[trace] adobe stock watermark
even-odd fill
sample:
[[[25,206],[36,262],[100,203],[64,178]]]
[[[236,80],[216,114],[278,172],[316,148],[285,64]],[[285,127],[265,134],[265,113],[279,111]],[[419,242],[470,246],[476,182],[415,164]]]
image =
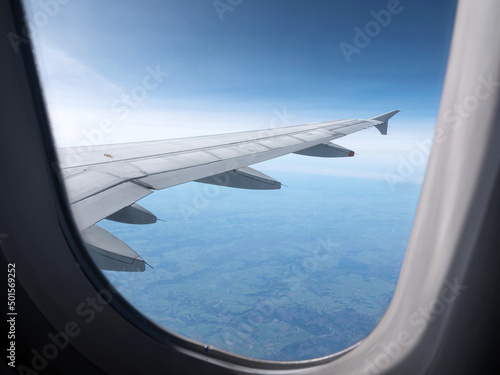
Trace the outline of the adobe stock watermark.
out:
[[[379,11],[371,10],[370,13],[372,19],[365,24],[363,28],[358,26],[354,27],[354,36],[351,44],[344,41],[339,44],[339,47],[345,58],[348,63],[352,63],[352,55],[355,54],[359,55],[362,51],[364,49],[370,45],[373,39],[379,36],[385,28],[389,26],[394,16],[399,14],[405,9],[399,0],[389,0],[385,9]]]
[[[413,175],[414,175],[417,170],[426,164],[430,153],[433,142],[438,143],[444,142],[442,137],[444,133],[443,131],[436,131],[434,138],[428,138],[421,140],[415,140],[414,143],[415,147],[405,156],[399,155],[398,158],[399,163],[396,172],[384,172],[384,178],[391,192],[395,192],[398,184],[403,183]]]
[[[233,12],[235,8],[243,3],[243,0],[213,0],[212,4],[220,20],[220,21],[224,21],[224,14],[228,12]]]
[[[30,20],[23,18],[24,25],[21,31],[21,36],[11,31],[6,35],[15,53],[19,53],[21,44],[28,44],[34,37],[38,36],[39,30],[47,26],[51,20],[59,14],[62,6],[68,4],[71,0],[40,0],[32,3],[39,9],[33,12],[32,19]]]
[[[381,343],[376,347],[379,349],[376,355],[364,361],[365,366],[363,372],[366,375],[378,375],[396,361],[403,352],[405,347],[410,346],[416,338],[416,333],[422,333],[439,315],[443,314],[447,306],[452,304],[468,286],[461,284],[456,277],[453,282],[446,280],[443,287],[440,292],[439,297],[431,301],[428,306],[423,306],[408,316],[408,323],[415,330],[407,331],[402,331],[391,341],[387,343]]]
[[[398,162],[397,173],[391,172],[384,173],[384,177],[392,193],[396,190],[396,185],[404,182],[413,175],[419,167],[423,167],[427,161],[433,144],[443,144],[448,138],[449,133],[442,128],[437,128],[433,138],[428,138],[414,141],[415,146],[406,156],[398,155]],[[481,103],[490,99],[496,92],[500,86],[500,82],[495,80],[491,73],[487,78],[480,76],[476,79],[478,83],[473,92],[460,102],[453,104],[453,107],[443,112],[442,116],[444,121],[450,125],[449,129],[453,131],[457,130],[463,126],[465,120],[480,108]]]
[[[275,298],[269,297],[258,302],[255,308],[245,314],[240,322],[234,328],[225,324],[222,329],[220,334],[222,339],[228,347],[241,346],[252,346],[255,342],[252,335],[261,325],[271,320],[274,313],[288,303],[293,302],[290,293],[294,293],[305,279],[313,274],[319,269],[320,265],[327,261],[330,257],[339,252],[336,249],[337,245],[329,235],[326,239],[318,239],[316,245],[312,251],[298,262],[292,265],[290,274],[284,278],[284,282],[289,288],[289,294]]]
[[[189,203],[180,202],[179,211],[185,223],[189,223],[192,217],[197,215],[210,205],[211,201],[215,199],[221,192],[221,188],[231,186],[233,176],[229,173],[216,173],[213,177],[215,185],[204,183],[193,188],[192,197]],[[272,129],[278,128],[290,125],[291,121],[295,116],[288,114],[286,106],[281,110],[273,109],[273,115],[270,120],[268,128],[257,132],[257,138],[264,138],[273,136]],[[255,156],[252,144],[254,139],[250,138],[247,145],[244,140],[236,147],[241,150],[243,155],[248,155],[249,160],[248,164],[252,164],[252,160]],[[225,170],[230,171],[239,168],[239,164],[235,161],[231,160],[223,161],[226,165]]]
[[[453,104],[453,108],[446,110],[443,114],[444,121],[452,124],[451,128],[456,129],[462,126],[464,121],[470,117],[472,113],[476,112],[479,108],[481,103],[491,98],[496,92],[500,86],[500,82],[495,80],[492,73],[486,78],[480,75],[477,79],[478,83],[474,90],[474,92],[467,96],[462,102]]]
[[[159,87],[170,73],[163,71],[158,63],[154,68],[148,66],[145,68],[146,72],[140,83],[130,89],[128,93],[122,94],[120,98],[113,101],[109,110],[117,115],[113,116],[102,118],[97,126],[89,130],[82,131],[84,137],[73,150],[73,152],[66,155],[66,159],[64,164],[71,165],[77,164],[83,160],[83,155],[92,150],[93,146],[103,144],[106,135],[111,134],[115,129],[115,123],[120,120],[124,120],[130,115],[131,111],[139,107],[139,105],[147,99],[148,93],[153,91]]]
[[[87,297],[85,301],[77,305],[75,309],[76,314],[81,320],[80,322],[74,321],[68,321],[65,325],[63,330],[56,333],[49,332],[47,335],[47,343],[40,348],[33,348],[31,351],[32,357],[29,365],[19,364],[16,368],[20,375],[37,375],[46,369],[50,361],[55,359],[68,345],[71,339],[75,338],[83,332],[81,328],[83,324],[91,324],[94,320],[97,314],[103,311],[105,307],[112,301],[112,293],[105,289],[101,289],[94,297]]]

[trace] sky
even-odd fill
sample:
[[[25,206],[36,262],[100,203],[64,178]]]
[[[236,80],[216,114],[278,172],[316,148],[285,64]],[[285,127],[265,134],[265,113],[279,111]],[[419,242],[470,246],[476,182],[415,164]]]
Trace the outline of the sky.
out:
[[[395,109],[402,110],[390,123],[389,137],[382,137],[373,128],[337,141],[341,145],[352,149],[358,154],[351,160],[321,160],[293,155],[265,163],[262,167],[268,171],[300,171],[307,173],[386,179],[391,175],[411,181],[420,182],[426,165],[413,155],[424,151],[420,144],[428,142],[432,137],[445,72],[456,1],[404,0],[299,1],[295,0],[182,0],[122,1],[119,6],[111,1],[39,0],[26,2],[28,17],[52,125],[56,146],[79,146],[170,138],[258,129],[346,118],[370,118]],[[112,125],[103,132],[102,123]]]

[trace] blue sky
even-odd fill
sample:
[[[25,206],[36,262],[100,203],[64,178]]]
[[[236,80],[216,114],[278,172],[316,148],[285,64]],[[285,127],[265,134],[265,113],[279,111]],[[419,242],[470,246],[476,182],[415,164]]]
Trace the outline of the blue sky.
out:
[[[393,120],[389,137],[381,137],[373,129],[339,140],[339,144],[352,148],[360,154],[350,162],[335,160],[335,168],[331,169],[332,161],[290,156],[286,160],[308,172],[384,178],[384,174],[395,172],[416,147],[414,142],[431,138],[445,71],[456,1],[405,0],[301,1],[198,0],[158,1],[124,1],[119,3],[98,1],[70,1],[51,9],[34,2],[29,12],[50,114],[57,144],[61,146],[146,140],[274,127],[343,118],[368,118],[396,109],[403,111]],[[373,12],[392,15],[386,25],[379,25],[369,43],[347,60],[340,47],[342,42],[355,46],[356,27],[364,31],[374,20]],[[148,73],[148,67],[169,74],[152,90],[147,90],[145,97],[126,107],[131,111],[123,112],[123,95],[132,95]],[[88,137],[104,118],[113,121],[113,131],[96,138]],[[266,163],[264,169],[288,169],[282,160]],[[419,165],[414,177],[417,181],[423,173],[423,166]]]

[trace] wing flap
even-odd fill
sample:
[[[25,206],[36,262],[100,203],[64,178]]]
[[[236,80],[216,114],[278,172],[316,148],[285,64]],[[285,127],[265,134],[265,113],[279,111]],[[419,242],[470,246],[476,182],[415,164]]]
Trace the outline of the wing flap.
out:
[[[131,161],[130,164],[137,167],[148,174],[154,174],[163,172],[167,170],[174,170],[183,169],[199,165],[209,164],[214,162],[222,160],[204,151],[194,151],[190,152],[169,155],[165,155],[158,157]]]
[[[258,143],[254,142],[246,142],[235,146],[217,147],[219,148],[210,149],[208,152],[221,160],[225,160],[233,158],[247,155],[262,152],[269,151],[269,147],[266,147]]]
[[[316,129],[318,130],[314,130],[306,132],[294,134],[293,137],[297,138],[303,141],[308,142],[316,140],[320,138],[328,137],[332,135],[332,132],[328,130],[324,129]]]
[[[153,191],[130,181],[121,184],[102,191],[76,203],[71,206],[74,218],[79,229],[82,230],[89,227],[104,218],[148,195]]]
[[[92,170],[113,175],[120,178],[124,180],[128,180],[143,177],[148,174],[136,166],[132,165],[126,161],[114,161],[112,162],[92,165],[88,170]]]
[[[113,186],[117,185],[123,182],[121,178],[110,174],[92,170],[85,170],[85,171],[72,175],[65,179],[67,189],[68,199],[71,204],[98,193]]]
[[[292,146],[301,144],[306,142],[294,136],[280,136],[278,137],[272,137],[274,138],[260,140],[258,143],[270,149],[280,148]],[[329,137],[329,135],[321,134],[314,139]]]

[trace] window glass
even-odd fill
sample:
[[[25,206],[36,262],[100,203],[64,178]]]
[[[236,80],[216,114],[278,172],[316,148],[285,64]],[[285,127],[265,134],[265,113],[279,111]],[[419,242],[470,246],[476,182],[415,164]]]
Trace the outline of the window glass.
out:
[[[114,148],[106,145],[254,130],[264,131],[299,124],[348,118],[368,119],[396,109],[402,111],[389,121],[389,135],[382,137],[374,127],[333,141],[355,152],[355,157],[323,158],[292,154],[251,166],[284,184],[280,190],[248,190],[191,182],[156,191],[136,202],[160,219],[154,224],[136,225],[104,220],[96,224],[125,243],[150,265],[142,272],[103,271],[111,283],[144,315],[174,333],[223,350],[254,358],[285,361],[316,358],[343,350],[367,336],[381,319],[393,296],[407,245],[433,137],[456,6],[455,1],[408,0],[335,2],[329,1],[255,1],[241,0],[125,1],[121,2],[44,0],[25,3],[30,34],[11,41],[14,49],[28,37],[33,43],[57,149],[72,147],[80,158],[95,152],[114,161]],[[87,190],[75,176],[88,171],[92,160],[65,174],[70,199]],[[117,177],[104,177],[94,170],[93,175],[85,175],[100,183]],[[122,178],[129,171],[122,165],[114,172]],[[61,164],[68,155],[61,151]]]

